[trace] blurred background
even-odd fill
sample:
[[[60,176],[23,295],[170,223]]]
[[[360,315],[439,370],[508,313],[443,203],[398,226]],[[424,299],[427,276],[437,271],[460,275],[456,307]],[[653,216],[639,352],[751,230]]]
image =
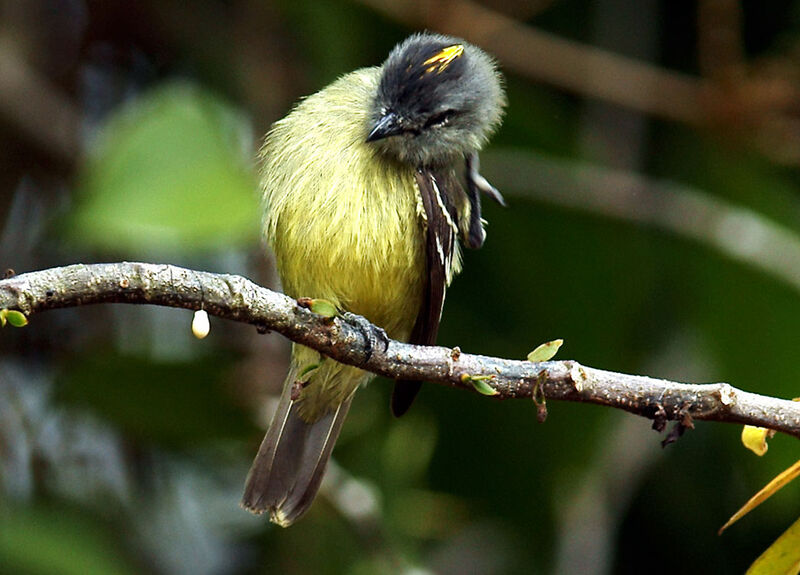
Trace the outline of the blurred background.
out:
[[[506,75],[509,103],[505,124],[482,158],[483,174],[507,196],[509,210],[487,202],[488,240],[483,250],[467,253],[465,270],[449,292],[439,342],[473,352],[519,359],[544,340],[566,339],[559,356],[601,368],[694,382],[725,381],[751,391],[789,398],[800,394],[800,1],[458,0],[200,0],[192,1],[0,0],[0,268],[19,272],[72,263],[123,260],[162,262],[245,276],[275,288],[275,273],[260,239],[254,156],[263,133],[299,99],[354,68],[380,64],[396,42],[423,28],[460,36],[495,54]],[[282,337],[213,318],[210,338],[194,340],[185,310],[105,305],[35,315],[29,328],[0,331],[0,572],[4,574],[292,574],[741,573],[800,513],[800,488],[790,486],[720,537],[715,531],[753,492],[798,458],[797,441],[777,436],[763,459],[742,449],[738,426],[704,423],[664,450],[649,421],[601,407],[550,402],[548,422],[537,425],[535,407],[427,385],[408,416],[394,421],[388,410],[389,384],[381,379],[358,393],[322,494],[304,520],[285,531],[239,509],[241,489],[284,376],[289,345]]]

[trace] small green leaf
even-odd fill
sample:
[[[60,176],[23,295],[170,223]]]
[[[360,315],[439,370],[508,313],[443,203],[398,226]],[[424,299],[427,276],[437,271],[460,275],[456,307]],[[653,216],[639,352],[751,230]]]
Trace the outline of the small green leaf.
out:
[[[330,301],[323,299],[312,299],[310,307],[311,311],[322,316],[330,318],[336,317],[338,315],[338,311],[335,305]]]
[[[27,317],[21,312],[16,310],[6,310],[6,318],[9,324],[15,327],[25,327],[28,323]]]
[[[460,380],[464,383],[470,383],[476,391],[484,395],[491,396],[497,395],[499,392],[488,384],[486,380],[493,380],[494,376],[490,375],[474,376],[467,374],[463,374]]]
[[[5,327],[6,323],[7,323],[14,327],[25,327],[28,323],[27,317],[21,312],[16,310],[2,309],[0,312],[0,327]]]
[[[527,360],[531,362],[541,362],[551,360],[556,354],[563,343],[563,339],[557,339],[541,344],[527,355]]]

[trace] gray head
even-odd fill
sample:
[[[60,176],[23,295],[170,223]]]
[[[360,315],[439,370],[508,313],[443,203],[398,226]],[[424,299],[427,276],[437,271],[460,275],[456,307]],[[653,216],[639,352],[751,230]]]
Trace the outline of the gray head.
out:
[[[480,49],[456,38],[432,34],[415,34],[394,48],[382,66],[379,87],[371,109],[368,142],[374,142],[381,152],[416,167],[446,164],[480,149],[501,121],[505,97],[494,61]]]

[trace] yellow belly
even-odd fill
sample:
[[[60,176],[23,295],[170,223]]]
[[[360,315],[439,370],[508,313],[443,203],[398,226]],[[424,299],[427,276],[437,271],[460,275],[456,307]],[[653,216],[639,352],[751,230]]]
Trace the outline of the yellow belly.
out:
[[[385,329],[391,338],[408,340],[420,309],[425,283],[424,223],[413,168],[379,156],[375,148],[365,142],[368,124],[367,111],[377,83],[377,69],[364,69],[351,74],[300,103],[298,107],[271,129],[261,153],[263,162],[262,183],[265,202],[265,235],[275,254],[284,290],[290,296],[328,299],[344,310],[359,314]],[[362,371],[324,359],[310,349],[295,345],[288,383],[311,366],[317,365],[300,396],[300,415],[311,422],[338,405],[371,376]]]
[[[397,177],[396,185],[387,190],[370,190],[363,193],[349,187],[350,182],[339,182],[336,187],[341,194],[349,194],[346,205],[335,200],[330,203],[333,209],[327,210],[313,208],[320,203],[312,201],[311,206],[303,209],[302,220],[287,218],[277,224],[273,244],[285,292],[294,297],[304,296],[329,299],[345,310],[362,315],[387,330],[391,337],[407,340],[419,310],[422,296],[425,257],[422,248],[422,230],[416,219],[414,184]],[[393,195],[392,201],[382,196]]]
[[[341,80],[303,101],[298,108],[273,128],[262,151],[264,162],[263,182],[266,207],[266,235],[275,253],[284,289],[288,295],[330,299],[343,309],[363,315],[386,330],[394,338],[407,339],[420,308],[425,274],[424,231],[413,168],[381,157],[372,145],[365,143],[368,123],[367,112],[377,78],[376,69],[366,69],[349,74],[345,86]]]

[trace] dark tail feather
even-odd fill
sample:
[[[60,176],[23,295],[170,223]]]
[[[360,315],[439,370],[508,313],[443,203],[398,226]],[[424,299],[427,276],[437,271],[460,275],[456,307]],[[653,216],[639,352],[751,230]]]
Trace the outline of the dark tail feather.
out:
[[[399,380],[395,382],[391,399],[391,411],[395,417],[399,417],[405,414],[412,404],[422,385],[422,381],[413,381]]]
[[[297,403],[291,400],[291,385],[286,385],[278,409],[249,472],[241,505],[250,511],[258,514],[269,510],[271,521],[285,527],[290,525],[309,508],[320,486],[328,460],[350,406],[352,395],[337,408],[311,424],[298,417]]]

